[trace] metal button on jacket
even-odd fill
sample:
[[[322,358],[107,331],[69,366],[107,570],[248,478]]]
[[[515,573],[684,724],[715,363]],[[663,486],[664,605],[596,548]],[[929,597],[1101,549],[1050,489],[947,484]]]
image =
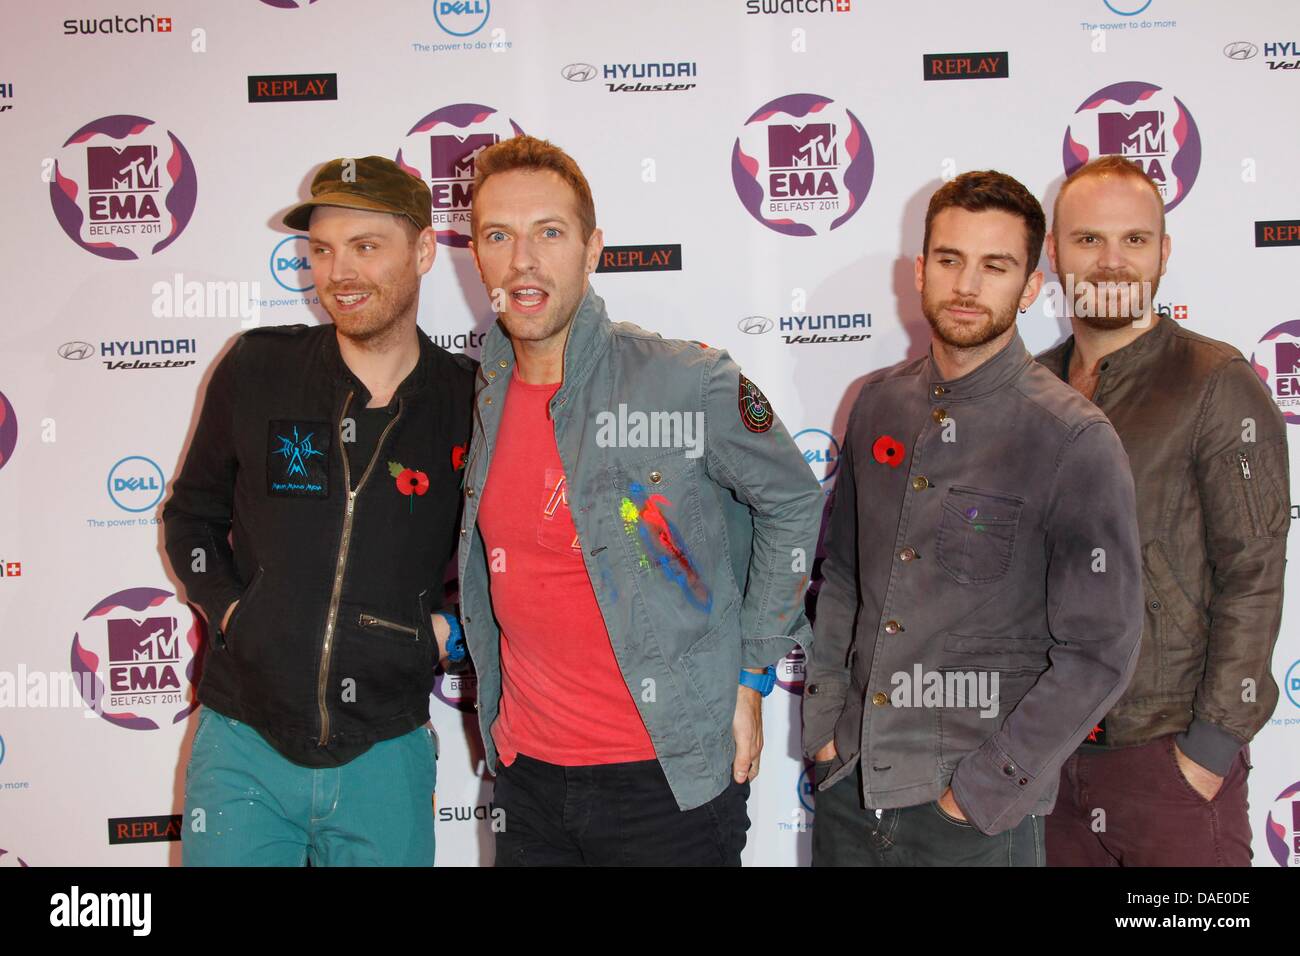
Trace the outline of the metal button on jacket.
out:
[[[948,418],[948,414],[944,408],[937,408],[932,412],[932,416],[935,422],[941,423]]]
[[[896,620],[888,620],[884,626],[885,633],[894,634],[903,630],[902,625]]]
[[[913,560],[917,557],[917,552],[911,547],[906,547],[899,552],[899,559],[905,562]]]
[[[872,700],[873,704],[877,706],[885,706],[889,701],[889,697],[882,692],[878,692],[873,695]]]
[[[930,481],[923,475],[913,479],[912,484],[913,488],[918,491],[925,490],[930,487]]]

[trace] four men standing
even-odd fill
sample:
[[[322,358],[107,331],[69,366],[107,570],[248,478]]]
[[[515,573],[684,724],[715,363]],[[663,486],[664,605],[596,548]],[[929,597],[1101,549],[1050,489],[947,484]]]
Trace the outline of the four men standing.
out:
[[[426,187],[385,160],[367,157],[363,186],[328,163],[287,223],[311,230],[313,267],[335,327],[248,333],[218,366],[189,455],[165,512],[169,556],[213,631],[186,801],[226,814],[217,832],[186,836],[186,863],[431,863],[433,758],[394,750],[425,720],[434,663],[471,653],[479,680],[479,722],[506,827],[496,836],[498,865],[739,864],[762,744],[761,698],[772,689],[774,664],[798,645],[808,654],[803,740],[818,785],[814,865],[1246,864],[1250,855],[1245,806],[1246,745],[1278,700],[1268,666],[1280,619],[1289,479],[1282,417],[1240,354],[1154,313],[1149,306],[1170,249],[1159,194],[1135,166],[1107,157],[1077,171],[1058,197],[1047,254],[1068,288],[1075,336],[1034,362],[1014,324],[1039,294],[1045,219],[1039,202],[1016,180],[995,171],[964,173],[932,196],[915,281],[933,337],[928,356],[868,375],[849,419],[828,529],[814,644],[802,607],[823,498],[799,451],[761,391],[724,352],[612,322],[587,280],[604,246],[587,180],[567,153],[521,135],[477,155],[472,252],[498,320],[483,342],[481,366],[441,352],[414,328],[418,280],[434,259]],[[461,613],[441,612],[441,563],[458,537]],[[369,761],[341,812],[341,776]],[[402,510],[374,489],[395,482]]]

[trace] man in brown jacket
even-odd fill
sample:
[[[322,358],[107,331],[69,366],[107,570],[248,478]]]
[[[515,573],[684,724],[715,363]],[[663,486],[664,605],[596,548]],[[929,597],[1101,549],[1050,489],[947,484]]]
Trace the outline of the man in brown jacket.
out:
[[[1269,663],[1280,625],[1288,513],[1288,461],[1284,419],[1247,361],[1231,346],[1184,329],[1151,305],[1170,252],[1161,194],[1140,169],[1118,156],[1104,156],[1083,166],[1067,180],[1056,201],[1047,254],[1065,286],[1074,335],[1038,359],[1106,412],[1127,449],[1136,487],[1146,602],[1139,664],[1128,689],[1063,767],[1058,802],[1046,825],[1048,865],[1248,865],[1251,857],[1247,803],[1248,743],[1267,721],[1279,697]]]

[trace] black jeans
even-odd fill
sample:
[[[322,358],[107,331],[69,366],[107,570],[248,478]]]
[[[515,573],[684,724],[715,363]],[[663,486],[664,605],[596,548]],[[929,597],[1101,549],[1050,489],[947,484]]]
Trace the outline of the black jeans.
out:
[[[972,825],[949,816],[935,802],[879,811],[863,808],[860,769],[849,774],[825,791],[815,791],[815,808],[812,847],[812,866],[952,866],[1029,867],[1045,865],[1044,818],[1029,815],[1015,827],[994,836],[985,835]],[[831,764],[816,765],[813,776],[820,782]]]
[[[699,807],[681,812],[657,760],[573,767],[555,766],[520,754],[511,766],[499,765],[493,803],[504,811],[503,828],[496,836],[495,866],[739,866],[749,824],[746,807],[750,787],[732,782],[718,797]]]

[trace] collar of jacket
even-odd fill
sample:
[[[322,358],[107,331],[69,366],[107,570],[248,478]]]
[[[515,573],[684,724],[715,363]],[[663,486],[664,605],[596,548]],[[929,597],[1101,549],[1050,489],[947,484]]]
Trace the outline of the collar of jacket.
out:
[[[607,315],[603,300],[589,284],[587,290],[577,309],[569,330],[564,353],[561,386],[552,398],[549,410],[553,418],[555,410],[563,406],[576,391],[581,388],[612,339],[612,324]],[[513,346],[498,321],[489,331],[483,343],[481,369],[493,370],[509,368],[514,361]]]
[[[323,359],[334,381],[356,391],[359,404],[355,407],[366,408],[372,396],[367,387],[351,370],[342,358],[338,343],[338,332],[331,327],[331,334],[322,336],[321,350]],[[436,348],[425,332],[417,327],[416,332],[419,343],[420,354],[415,367],[395,390],[394,399],[409,398],[427,385],[430,379],[429,370]]]
[[[1100,364],[1101,370],[1109,372],[1111,376],[1128,373],[1141,367],[1153,360],[1161,353],[1175,331],[1175,323],[1171,316],[1158,313],[1152,326],[1131,342],[1103,357]],[[1063,380],[1068,380],[1068,371],[1075,345],[1075,336],[1071,335],[1061,344],[1043,355],[1040,361]]]
[[[978,399],[991,393],[1010,383],[1019,375],[1032,359],[1024,345],[1017,328],[1010,340],[995,355],[972,372],[955,379],[942,379],[934,362],[932,346],[927,364],[928,393],[932,404],[950,404]]]

